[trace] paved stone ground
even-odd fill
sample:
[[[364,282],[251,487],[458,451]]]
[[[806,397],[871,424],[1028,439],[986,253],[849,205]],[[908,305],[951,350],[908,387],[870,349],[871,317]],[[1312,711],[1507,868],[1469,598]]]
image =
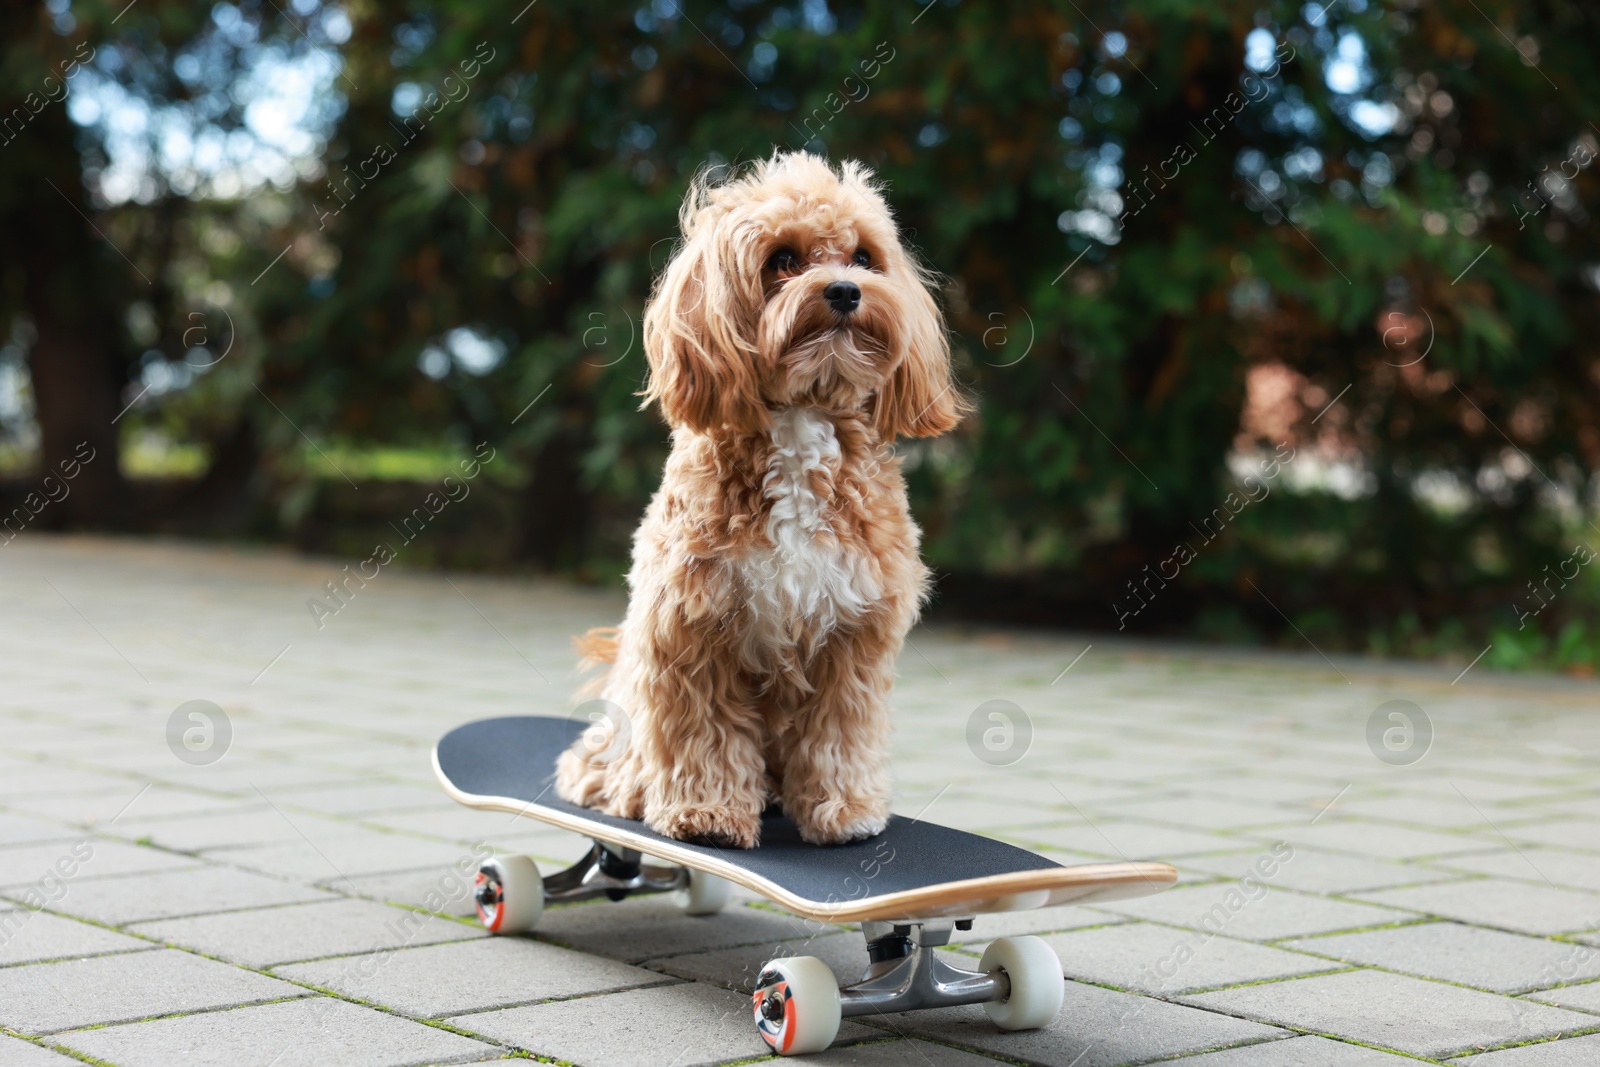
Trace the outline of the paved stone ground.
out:
[[[719,918],[684,918],[662,898],[551,909],[536,939],[490,939],[463,918],[481,842],[557,865],[581,853],[584,842],[521,820],[454,807],[431,780],[429,746],[447,727],[482,716],[566,710],[572,682],[569,634],[618,617],[618,596],[508,580],[380,574],[319,630],[305,604],[345,563],[202,547],[24,536],[0,553],[0,1065],[57,1064],[399,1065],[533,1056],[594,1067],[744,1062],[763,1058],[740,992],[769,955],[807,951],[852,978],[863,962],[858,934],[800,923],[745,894]],[[1420,1060],[1488,1067],[1600,1063],[1600,725],[1594,684],[1410,667],[1292,655],[1254,655],[1036,635],[925,630],[902,659],[896,761],[900,810],[1010,839],[1070,862],[1123,857],[1174,861],[1184,883],[1160,897],[983,919],[953,953],[977,954],[994,935],[1038,931],[1060,952],[1067,978],[1065,1011],[1048,1031],[1002,1034],[974,1007],[848,1023],[821,1065],[962,1065],[1009,1062],[1099,1067],[1174,1059],[1192,1067],[1366,1066]],[[966,740],[969,717],[986,700],[1012,700],[1032,722],[1002,768],[980,761]],[[1393,699],[1413,700],[1432,721],[1432,748],[1382,713],[1398,766],[1380,761],[1366,737],[1375,708]],[[169,719],[189,700],[215,701],[229,720],[204,749],[204,722],[180,716],[169,746]]]

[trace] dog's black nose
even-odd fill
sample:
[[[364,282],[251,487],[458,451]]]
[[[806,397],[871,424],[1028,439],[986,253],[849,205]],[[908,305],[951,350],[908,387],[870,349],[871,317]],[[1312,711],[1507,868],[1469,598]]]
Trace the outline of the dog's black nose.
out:
[[[831,283],[824,289],[823,296],[833,310],[841,314],[849,314],[859,306],[861,293],[859,288],[855,283],[844,281],[836,281]]]

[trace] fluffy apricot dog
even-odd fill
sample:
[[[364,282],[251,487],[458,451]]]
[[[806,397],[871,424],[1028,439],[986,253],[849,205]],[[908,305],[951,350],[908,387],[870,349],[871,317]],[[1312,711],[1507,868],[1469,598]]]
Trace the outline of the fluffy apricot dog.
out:
[[[835,168],[815,155],[778,154],[721,183],[697,179],[680,210],[682,242],[658,282],[643,319],[650,375],[644,403],[657,402],[673,433],[662,482],[634,539],[628,610],[618,629],[593,631],[578,643],[591,663],[612,663],[597,692],[624,713],[597,720],[560,762],[556,790],[568,801],[644,822],[664,836],[746,848],[758,844],[763,809],[775,798],[809,843],[840,843],[879,833],[889,820],[889,693],[896,656],[925,599],[929,583],[894,446],[895,438],[935,436],[955,427],[967,407],[951,378],[948,339],[926,272],[901,243],[896,224],[869,170],[855,161]]]

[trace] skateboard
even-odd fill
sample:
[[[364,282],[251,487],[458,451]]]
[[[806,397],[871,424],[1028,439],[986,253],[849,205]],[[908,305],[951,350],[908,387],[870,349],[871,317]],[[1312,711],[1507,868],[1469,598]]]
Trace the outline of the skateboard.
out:
[[[524,815],[591,838],[591,851],[572,868],[543,877],[527,856],[497,856],[483,862],[474,886],[479,918],[491,933],[507,935],[532,931],[546,904],[671,892],[687,915],[713,915],[730,900],[732,882],[805,919],[828,923],[861,923],[869,963],[862,981],[840,988],[827,964],[812,956],[770,960],[757,979],[751,1007],[758,1033],[774,1051],[785,1056],[820,1051],[831,1044],[844,1017],[980,1002],[1000,1029],[1021,1030],[1046,1026],[1060,1011],[1064,989],[1061,962],[1043,939],[1029,936],[1001,938],[990,943],[974,972],[955,967],[933,952],[981,914],[1117,900],[1157,893],[1175,883],[1177,871],[1167,863],[1127,862],[1065,866],[1007,843],[896,814],[881,835],[843,845],[817,846],[803,842],[794,823],[773,806],[764,814],[759,847],[742,850],[671,839],[655,833],[641,822],[584,809],[556,797],[553,786],[557,759],[590,724],[572,719],[524,716],[484,720],[459,727],[442,737],[433,751],[434,770],[447,794],[467,807]]]

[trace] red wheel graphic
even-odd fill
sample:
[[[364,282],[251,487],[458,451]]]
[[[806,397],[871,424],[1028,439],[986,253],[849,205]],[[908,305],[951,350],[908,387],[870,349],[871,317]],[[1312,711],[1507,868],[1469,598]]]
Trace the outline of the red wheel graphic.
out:
[[[792,957],[769,962],[761,973],[752,997],[753,1016],[758,1032],[773,1051],[786,1056],[822,1051],[830,1045],[837,1034],[841,1018],[840,996],[834,976],[825,963],[814,957]]]

